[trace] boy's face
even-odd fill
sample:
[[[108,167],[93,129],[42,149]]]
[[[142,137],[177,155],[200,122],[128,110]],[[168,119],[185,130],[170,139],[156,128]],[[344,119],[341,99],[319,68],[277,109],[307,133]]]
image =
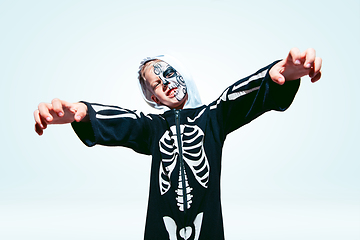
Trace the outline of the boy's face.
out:
[[[153,67],[149,68],[144,74],[146,85],[153,94],[151,97],[152,100],[158,104],[164,105],[172,109],[181,109],[185,104],[188,96],[187,93],[187,88],[182,76],[170,65],[164,62],[156,62]]]

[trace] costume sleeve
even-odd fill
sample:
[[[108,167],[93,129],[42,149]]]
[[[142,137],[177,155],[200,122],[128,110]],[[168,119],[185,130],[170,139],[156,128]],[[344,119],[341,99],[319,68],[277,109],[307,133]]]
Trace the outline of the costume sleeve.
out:
[[[151,154],[149,149],[150,129],[149,118],[142,113],[140,113],[114,106],[110,106],[83,102],[87,105],[90,122],[73,122],[72,127],[78,136],[85,145],[90,147],[98,144],[108,146],[121,146],[128,147],[137,152],[149,155]]]
[[[227,88],[217,100],[210,104],[210,110],[216,111],[216,115],[217,121],[225,136],[236,129],[248,123],[257,117],[266,112],[271,110],[284,111],[290,106],[295,96],[300,84],[300,79],[286,82],[282,86],[272,81],[269,75],[269,69],[279,61],[276,61],[253,74],[236,82],[236,83]]]

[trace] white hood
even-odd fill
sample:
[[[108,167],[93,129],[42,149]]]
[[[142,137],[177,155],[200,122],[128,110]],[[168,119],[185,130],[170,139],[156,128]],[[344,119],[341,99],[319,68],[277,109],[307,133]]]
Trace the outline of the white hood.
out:
[[[139,79],[140,81],[140,72],[143,65],[148,61],[158,59],[163,61],[169,64],[179,72],[182,76],[186,84],[187,90],[188,98],[183,108],[194,108],[198,107],[202,105],[199,93],[190,73],[187,70],[179,61],[172,57],[168,55],[160,55],[158,56],[145,58],[140,64],[139,71]],[[152,93],[147,89],[142,87],[139,81],[139,84],[143,98],[150,106],[157,109],[161,109],[165,111],[170,109],[169,107],[155,103],[151,98]]]

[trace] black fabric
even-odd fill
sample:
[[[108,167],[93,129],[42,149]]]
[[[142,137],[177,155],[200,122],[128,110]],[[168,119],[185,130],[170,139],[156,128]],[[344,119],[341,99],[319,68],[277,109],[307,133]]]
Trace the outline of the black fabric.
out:
[[[179,110],[182,146],[177,145],[175,126],[176,122],[175,116],[176,110],[170,110],[160,115],[150,114],[146,115],[118,107],[87,103],[90,120],[90,123],[73,123],[72,126],[79,137],[88,147],[97,144],[112,146],[125,146],[143,154],[152,155],[151,173],[149,198],[144,239],[152,240],[157,239],[170,239],[171,229],[175,231],[177,239],[182,239],[179,234],[185,229],[192,232],[189,239],[196,239],[196,233],[199,240],[224,239],[222,213],[220,199],[220,179],[222,147],[227,134],[250,122],[257,117],[270,110],[284,111],[290,106],[300,84],[299,80],[288,82],[281,86],[272,82],[267,72],[275,62],[250,76],[240,80],[225,90],[221,96],[211,104],[192,109]],[[184,165],[188,187],[187,191],[188,195],[187,200],[192,202],[185,212],[179,205],[184,198],[179,199],[182,180],[178,154],[180,147],[183,151]],[[201,223],[200,232],[194,228]],[[171,161],[173,155],[175,160]]]

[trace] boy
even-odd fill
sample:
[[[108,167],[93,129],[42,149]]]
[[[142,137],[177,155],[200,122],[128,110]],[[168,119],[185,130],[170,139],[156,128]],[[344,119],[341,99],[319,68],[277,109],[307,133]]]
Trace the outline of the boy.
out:
[[[51,103],[41,103],[34,113],[36,131],[40,136],[48,124],[59,124],[70,123],[81,140],[89,147],[97,144],[129,147],[138,152],[152,156],[150,188],[145,234],[145,239],[192,239],[196,240],[205,239],[224,239],[220,197],[220,180],[222,147],[227,134],[248,123],[260,115],[270,110],[284,111],[289,107],[298,89],[301,76],[309,75],[313,83],[320,79],[322,59],[316,58],[314,49],[309,49],[302,53],[294,47],[289,53],[286,59],[273,63],[268,66],[228,87],[218,99],[208,105],[202,105],[196,88],[191,78],[176,60],[165,55],[145,59],[141,64],[139,72],[139,83],[145,101],[152,107],[165,110],[163,114],[145,114],[117,107],[84,102],[70,103],[55,98]]]

